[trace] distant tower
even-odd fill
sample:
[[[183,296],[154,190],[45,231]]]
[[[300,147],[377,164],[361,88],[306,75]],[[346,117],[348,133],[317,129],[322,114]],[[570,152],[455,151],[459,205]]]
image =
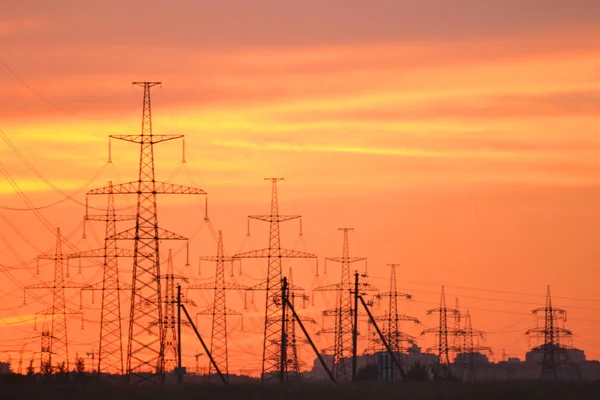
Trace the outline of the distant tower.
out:
[[[441,294],[440,307],[426,311],[428,316],[434,313],[439,313],[439,326],[434,328],[430,328],[423,331],[422,334],[428,333],[432,333],[436,334],[438,342],[436,346],[427,349],[428,352],[435,352],[438,356],[438,370],[436,375],[441,378],[447,377],[451,372],[449,368],[450,366],[450,359],[449,354],[450,350],[457,350],[449,344],[449,335],[458,335],[463,334],[461,330],[458,331],[454,328],[448,328],[448,315],[455,317],[459,312],[459,310],[446,307],[444,288],[442,285]]]
[[[103,279],[100,287],[94,287],[102,290],[102,299],[99,348],[98,355],[98,380],[103,373],[118,373],[122,376],[124,371],[123,357],[120,290],[130,290],[129,285],[123,285],[119,280],[118,257],[133,257],[133,250],[117,248],[116,232],[116,223],[122,221],[135,220],[135,215],[116,215],[115,208],[112,182],[109,182],[108,191],[108,202],[106,215],[88,215],[86,210],[84,221],[100,221],[105,222],[106,226],[104,249],[90,250],[79,253],[79,257],[83,258],[90,257],[100,257],[104,258],[103,271]]]
[[[69,288],[76,289],[90,289],[90,285],[81,284],[65,280],[64,265],[64,261],[75,257],[72,255],[62,253],[62,238],[60,232],[60,228],[57,228],[55,253],[52,255],[40,255],[37,259],[46,259],[55,261],[54,268],[54,281],[27,286],[26,289],[50,289],[52,292],[52,307],[37,314],[47,315],[51,315],[51,329],[49,333],[50,341],[49,352],[43,352],[48,354],[48,363],[54,367],[65,367],[68,372],[69,368],[68,346],[67,323],[67,315],[82,315],[81,311],[74,310],[67,308],[65,297],[65,289]]]
[[[560,359],[560,355],[564,353],[565,347],[561,345],[561,339],[566,338],[568,339],[572,337],[572,332],[564,327],[566,320],[566,311],[552,306],[550,287],[548,285],[547,292],[546,307],[534,309],[532,312],[536,317],[543,314],[544,327],[538,326],[529,330],[525,333],[531,337],[542,338],[545,342],[534,350],[543,350],[543,356],[541,372],[541,379],[546,380],[559,380]]]
[[[454,358],[463,351],[462,346],[463,348],[463,338],[461,334],[460,335],[462,325],[461,322],[461,318],[462,316],[460,310],[459,299],[455,297],[455,304],[454,309],[459,311],[453,316],[454,325],[453,327],[455,332],[460,332],[457,334],[452,334],[452,346],[454,350],[453,353]]]
[[[138,180],[88,191],[88,195],[127,194],[137,196],[136,220],[135,227],[116,234],[114,238],[121,240],[134,240],[134,249],[126,369],[126,381],[132,383],[145,381],[164,382],[164,350],[165,342],[163,324],[163,306],[160,275],[160,259],[159,244],[161,240],[188,240],[182,236],[159,227],[157,209],[157,194],[206,195],[203,190],[159,181],[155,179],[154,145],[176,139],[183,139],[184,135],[154,135],[152,131],[151,101],[150,89],[161,82],[135,82],[133,84],[144,87],[141,135],[111,135],[110,138],[134,143],[140,145]],[[152,324],[158,320],[158,329],[152,330]]]
[[[400,330],[399,321],[409,321],[420,325],[420,321],[416,318],[404,315],[398,314],[398,298],[412,299],[412,295],[405,293],[397,292],[396,268],[400,266],[397,264],[388,264],[391,270],[390,283],[390,290],[386,293],[381,293],[376,296],[377,300],[386,297],[389,299],[388,308],[387,312],[383,315],[374,318],[375,320],[383,322],[383,333],[386,340],[391,349],[395,353],[399,353],[403,350],[402,343],[407,342],[411,344],[415,342],[415,338],[404,333]],[[380,344],[382,349],[384,349],[383,343],[378,338],[374,341]]]
[[[237,315],[241,316],[241,313],[227,308],[226,301],[226,290],[243,290],[247,287],[238,284],[225,281],[226,267],[226,263],[233,263],[233,258],[225,255],[223,242],[222,231],[219,229],[217,243],[217,255],[200,257],[201,260],[212,261],[216,263],[215,283],[192,285],[187,289],[213,290],[214,294],[213,306],[207,310],[201,311],[198,315],[212,315],[212,323],[210,349],[212,357],[222,373],[228,378],[228,351],[227,328],[227,315]],[[211,362],[209,362],[208,371],[209,375],[213,375],[213,367]]]
[[[40,373],[51,373],[52,369],[51,360],[51,334],[46,322],[44,322],[41,332],[41,339],[40,362]]]
[[[323,312],[324,316],[335,316],[335,326],[333,330],[329,329],[323,329],[318,333],[334,333],[335,335],[333,350],[334,355],[332,373],[338,381],[351,381],[352,371],[351,363],[353,343],[353,283],[351,279],[350,264],[355,262],[367,260],[366,258],[350,257],[349,252],[349,245],[348,234],[354,228],[338,228],[344,233],[342,256],[338,257],[326,258],[327,261],[342,263],[341,279],[340,283],[321,287],[314,289],[316,291],[332,291],[336,292],[338,303],[337,307],[332,310],[327,310]]]
[[[479,339],[485,339],[485,333],[479,330],[473,329],[472,325],[470,312],[467,310],[464,318],[464,322],[462,354],[461,353],[463,364],[463,380],[468,381],[478,380],[475,358],[476,354],[485,352],[492,354],[491,348],[489,347],[480,346],[478,342]]]
[[[261,380],[265,382],[277,378],[280,370],[281,348],[280,343],[282,334],[281,317],[281,304],[280,300],[282,281],[282,258],[317,258],[313,254],[282,248],[280,237],[280,223],[294,219],[299,219],[300,215],[279,215],[278,205],[277,183],[284,178],[265,178],[272,183],[271,202],[271,211],[269,215],[253,215],[248,218],[269,222],[270,226],[269,244],[268,248],[237,254],[233,258],[268,258],[267,282],[250,289],[257,290],[266,290],[266,309]]]

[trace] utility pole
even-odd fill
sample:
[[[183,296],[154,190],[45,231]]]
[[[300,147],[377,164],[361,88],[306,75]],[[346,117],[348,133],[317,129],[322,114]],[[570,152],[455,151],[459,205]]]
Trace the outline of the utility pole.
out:
[[[157,213],[157,194],[205,195],[204,190],[163,182],[157,182],[155,176],[154,145],[176,139],[183,139],[184,135],[154,135],[152,129],[151,102],[150,89],[161,82],[134,82],[133,84],[144,88],[141,135],[111,135],[110,138],[140,144],[139,172],[137,180],[112,186],[112,193],[136,195],[137,201],[135,227],[116,234],[114,238],[118,240],[134,240],[134,250],[127,352],[126,381],[131,383],[147,381],[156,382],[164,382],[164,350],[165,342],[163,325],[163,307],[160,278],[160,259],[159,244],[161,240],[188,240],[182,236],[159,227]],[[105,187],[89,191],[87,195],[106,195],[111,193],[111,188]],[[151,330],[151,323],[158,320],[158,330]]]
[[[456,350],[454,346],[450,346],[448,336],[461,335],[465,332],[448,327],[448,315],[454,317],[459,314],[459,310],[447,307],[445,298],[444,287],[442,286],[441,292],[440,307],[433,309],[427,311],[427,316],[438,312],[439,316],[439,326],[437,327],[424,330],[421,334],[432,333],[436,334],[438,342],[436,346],[427,349],[428,352],[435,352],[438,356],[438,370],[436,374],[438,378],[445,378],[451,375],[450,366],[450,359],[449,354],[450,350]]]
[[[561,339],[570,339],[573,335],[571,331],[563,327],[566,321],[566,311],[552,306],[550,286],[548,286],[547,291],[546,306],[532,310],[538,321],[538,326],[527,331],[526,335],[537,338],[542,338],[545,342],[540,346],[534,348],[534,350],[543,351],[542,367],[540,376],[542,380],[558,380],[560,377],[560,355],[565,352],[565,347],[561,343]],[[544,325],[539,324],[540,319],[543,319]]]
[[[269,215],[252,215],[248,218],[268,222],[270,225],[269,246],[268,248],[236,254],[233,258],[237,259],[250,258],[268,258],[267,281],[249,289],[254,290],[266,290],[266,307],[261,380],[266,382],[277,377],[281,370],[280,366],[284,355],[281,354],[281,348],[282,328],[280,322],[282,318],[282,302],[277,301],[281,294],[282,276],[282,259],[287,258],[317,258],[314,254],[281,248],[280,223],[295,219],[300,219],[300,215],[280,215],[278,202],[277,183],[284,178],[265,178],[266,181],[270,181],[272,185],[271,194],[271,211]]]

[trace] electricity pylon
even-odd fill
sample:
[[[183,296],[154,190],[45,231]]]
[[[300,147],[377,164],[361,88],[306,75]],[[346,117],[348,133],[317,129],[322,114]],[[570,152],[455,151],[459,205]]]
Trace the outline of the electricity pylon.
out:
[[[139,174],[137,180],[112,186],[113,194],[126,194],[137,195],[136,220],[135,227],[116,234],[114,238],[121,240],[134,240],[134,250],[127,352],[126,381],[135,382],[149,381],[164,382],[164,340],[162,299],[160,273],[160,259],[159,244],[161,240],[188,240],[182,236],[159,227],[157,213],[157,194],[205,195],[204,190],[163,182],[157,182],[155,178],[154,145],[176,139],[183,139],[184,135],[154,135],[152,130],[150,89],[161,82],[133,82],[144,89],[141,135],[110,135],[110,138],[139,144],[140,148]],[[111,193],[109,186],[89,191],[87,195],[105,195]],[[158,320],[158,330],[152,330],[151,323]]]
[[[452,334],[452,346],[454,349],[453,353],[454,359],[462,351],[463,341],[462,335],[458,334]],[[461,320],[462,314],[461,316],[459,301],[458,296],[455,299],[455,304],[454,309],[459,311],[453,315],[454,329],[455,332],[461,332]]]
[[[553,307],[551,297],[550,286],[548,286],[547,293],[546,306],[532,310],[532,312],[537,318],[542,314],[542,318],[538,318],[538,327],[530,329],[525,333],[531,337],[542,338],[545,342],[534,350],[543,350],[543,355],[541,373],[541,379],[546,380],[559,380],[560,356],[565,350],[565,346],[560,344],[562,338],[572,338],[572,332],[564,327],[567,315],[564,309]],[[544,319],[544,327],[539,326],[540,319]]]
[[[296,328],[297,322],[289,306],[286,310],[286,318],[285,322],[286,330],[286,346],[285,375],[286,373],[285,380],[290,381],[299,378],[301,373],[300,367],[301,363],[298,354],[298,344],[303,344],[307,343],[306,339],[298,338],[296,334]],[[289,296],[290,302],[295,309],[297,297],[304,302],[308,300],[308,298],[304,293],[298,294],[298,290],[289,290]],[[305,324],[307,323],[316,324],[316,321],[310,317],[300,315],[299,318]],[[288,285],[293,288],[294,287],[292,269],[290,266],[288,274]]]
[[[178,347],[177,322],[176,310],[177,300],[177,295],[175,289],[175,280],[181,280],[187,283],[187,278],[174,274],[174,267],[171,248],[169,250],[167,260],[167,273],[160,276],[165,282],[165,294],[163,302],[164,306],[163,321],[162,327],[164,340],[164,364],[165,372],[169,372],[178,365],[178,356],[179,352]],[[194,302],[188,299],[181,299],[180,301],[185,304],[190,304],[195,306]],[[159,326],[158,321],[154,321],[151,326]],[[184,321],[181,323],[188,326],[190,322]]]
[[[388,264],[391,270],[390,283],[390,288],[389,292],[377,294],[376,298],[380,300],[385,297],[389,298],[388,309],[384,315],[376,316],[374,320],[383,322],[383,333],[388,344],[394,353],[400,353],[403,349],[402,342],[415,343],[415,338],[401,331],[399,325],[399,321],[408,322],[412,322],[416,324],[421,324],[417,318],[405,315],[398,314],[398,298],[412,299],[412,295],[405,293],[397,292],[396,269],[400,264]],[[381,348],[384,349],[384,347],[380,340],[376,339],[375,342],[381,344]]]
[[[103,373],[112,373],[117,372],[122,376],[124,371],[123,356],[120,290],[130,290],[129,285],[123,285],[119,280],[118,257],[133,257],[134,253],[128,249],[117,248],[116,232],[116,223],[122,221],[135,220],[135,215],[116,215],[115,208],[112,182],[109,181],[108,190],[108,202],[106,214],[90,215],[86,212],[84,223],[88,221],[98,221],[105,222],[106,230],[104,248],[80,252],[77,256],[81,258],[100,257],[104,258],[103,271],[103,278],[101,284],[93,285],[93,290],[98,289],[102,291],[100,334],[98,357],[98,380]]]
[[[340,283],[321,287],[313,289],[316,291],[335,291],[338,303],[335,309],[327,310],[323,312],[324,316],[335,316],[335,324],[334,329],[323,329],[317,334],[328,333],[334,333],[335,335],[333,348],[328,350],[332,350],[334,354],[332,372],[338,382],[351,380],[352,374],[351,364],[353,344],[353,310],[352,297],[353,284],[351,279],[350,264],[360,261],[365,261],[367,258],[355,257],[350,257],[349,252],[349,247],[348,234],[354,228],[338,228],[344,233],[343,242],[342,256],[326,258],[326,261],[330,261],[337,262],[342,264]]]
[[[216,271],[214,284],[201,284],[188,286],[188,289],[213,290],[214,294],[213,306],[206,310],[201,311],[198,315],[212,315],[212,321],[210,351],[212,356],[220,371],[224,374],[226,379],[228,379],[228,352],[227,329],[227,315],[242,315],[242,314],[226,307],[226,290],[243,290],[247,287],[235,283],[225,282],[225,264],[230,262],[233,269],[233,258],[225,255],[222,233],[221,229],[217,233],[217,256],[202,256],[199,260],[212,261],[216,263]],[[213,368],[212,363],[209,360],[208,373],[212,376]]]
[[[445,297],[444,287],[442,285],[441,294],[440,307],[428,310],[427,315],[438,313],[439,315],[439,326],[432,328],[426,329],[420,334],[432,333],[436,334],[437,345],[427,349],[428,352],[433,352],[438,355],[438,369],[436,373],[437,377],[442,378],[449,376],[451,371],[449,370],[450,362],[449,352],[458,350],[455,347],[450,345],[448,336],[462,335],[464,333],[462,330],[448,327],[448,316],[455,317],[459,312],[459,310],[447,307]]]
[[[67,308],[65,297],[65,289],[89,289],[90,285],[65,280],[64,267],[64,261],[77,257],[71,254],[63,254],[62,249],[62,238],[60,232],[60,228],[57,228],[56,239],[56,245],[54,254],[49,254],[39,255],[38,259],[54,260],[54,280],[51,282],[46,282],[27,286],[26,289],[50,289],[52,292],[52,307],[37,314],[51,315],[51,328],[49,332],[50,337],[48,357],[47,362],[52,366],[60,368],[64,367],[69,372],[67,315],[81,315],[83,324],[83,315],[81,311]]]
[[[45,374],[51,373],[52,369],[51,360],[51,334],[46,322],[44,322],[42,327],[41,334],[41,339],[40,362],[40,373],[42,374],[47,373]]]
[[[473,328],[472,325],[470,311],[469,313],[468,309],[464,317],[463,342],[462,350],[463,372],[463,380],[468,381],[478,380],[477,371],[475,361],[475,354],[485,352],[493,354],[492,349],[486,346],[482,346],[478,343],[480,339],[485,339],[485,332]]]
[[[300,215],[279,215],[277,183],[284,178],[264,178],[272,183],[271,198],[271,211],[269,215],[252,215],[248,218],[267,222],[270,224],[269,247],[267,248],[237,254],[233,257],[237,259],[246,258],[268,258],[267,281],[250,289],[266,291],[266,307],[261,380],[265,382],[277,378],[280,369],[281,351],[280,343],[282,335],[281,315],[282,303],[280,299],[282,280],[282,258],[317,258],[314,254],[281,248],[280,223],[291,220],[300,218]]]

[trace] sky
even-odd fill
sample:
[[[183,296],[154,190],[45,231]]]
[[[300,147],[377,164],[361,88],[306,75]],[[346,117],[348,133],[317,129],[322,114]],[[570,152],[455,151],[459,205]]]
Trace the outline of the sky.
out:
[[[325,276],[323,257],[342,255],[342,238],[337,227],[352,227],[350,254],[367,257],[369,281],[385,290],[389,284],[387,263],[399,263],[398,287],[414,295],[413,301],[400,303],[401,310],[422,320],[423,326],[405,326],[414,335],[437,322],[424,312],[439,303],[440,286],[445,284],[448,304],[458,297],[461,310],[470,310],[474,326],[489,333],[485,343],[492,347],[497,361],[505,354],[522,358],[530,346],[523,332],[536,324],[530,310],[544,305],[547,284],[551,286],[555,305],[567,309],[575,346],[584,349],[589,359],[600,359],[600,343],[594,337],[600,322],[597,266],[600,261],[595,234],[600,220],[595,211],[600,200],[598,113],[600,109],[599,3],[595,1],[472,0],[442,1],[313,1],[107,1],[101,2],[7,0],[0,18],[0,128],[17,152],[3,139],[0,150],[3,177],[0,181],[0,263],[7,278],[0,290],[0,328],[5,359],[26,337],[27,358],[39,349],[39,330],[34,332],[33,315],[45,307],[29,297],[23,306],[23,287],[52,279],[52,263],[42,262],[37,275],[35,256],[53,249],[55,227],[60,227],[73,249],[97,248],[101,243],[104,227],[95,225],[95,235],[80,238],[86,190],[136,178],[139,148],[113,140],[110,165],[108,134],[139,134],[142,93],[131,81],[162,81],[151,93],[154,133],[185,134],[185,143],[161,144],[156,153],[157,178],[202,188],[208,193],[209,216],[216,229],[222,229],[228,254],[267,246],[267,228],[254,222],[247,237],[246,215],[269,212],[270,188],[263,177],[285,177],[279,188],[280,212],[303,215],[303,236],[294,222],[282,228],[283,245],[316,253],[319,257],[319,277],[314,263],[290,262],[295,281],[310,292],[319,285],[339,281],[339,266],[330,264]],[[232,321],[230,370],[260,368],[262,299],[246,313],[242,335],[240,321]],[[203,199],[160,197],[159,216],[162,226],[191,237],[204,218]],[[196,257],[216,252],[210,233],[204,226],[190,244],[191,267],[185,267],[185,250],[176,255],[176,269],[194,282],[208,282],[215,276],[213,266],[205,262],[198,276]],[[84,353],[97,345],[99,305],[84,297],[88,323],[70,322],[73,352]],[[265,263],[245,262],[233,278],[248,286],[266,277]],[[333,298],[317,294],[304,311],[321,323],[320,310],[333,305]],[[94,283],[100,278],[98,265],[85,261],[77,280]],[[58,204],[35,212],[16,210],[28,207],[9,183],[8,175],[35,207]],[[211,305],[211,293],[193,293],[199,311]],[[241,294],[230,294],[231,307],[243,309]],[[190,342],[184,359],[192,367],[194,350]],[[418,337],[423,348],[433,346],[433,337]],[[310,350],[302,349],[302,360],[312,365]],[[132,266],[125,261],[121,269],[126,281]],[[209,336],[210,322],[203,320],[200,331]],[[318,346],[327,347],[333,339],[320,336]],[[119,199],[121,207],[133,205],[136,199]],[[93,207],[104,208],[103,200],[91,199]],[[42,300],[50,301],[49,292],[38,293]],[[79,293],[70,292],[77,307]]]

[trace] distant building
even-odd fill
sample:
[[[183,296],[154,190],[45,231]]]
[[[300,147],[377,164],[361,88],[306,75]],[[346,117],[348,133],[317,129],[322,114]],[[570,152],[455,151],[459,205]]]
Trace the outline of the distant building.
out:
[[[4,362],[0,362],[0,375],[8,375],[10,372],[10,363]]]

